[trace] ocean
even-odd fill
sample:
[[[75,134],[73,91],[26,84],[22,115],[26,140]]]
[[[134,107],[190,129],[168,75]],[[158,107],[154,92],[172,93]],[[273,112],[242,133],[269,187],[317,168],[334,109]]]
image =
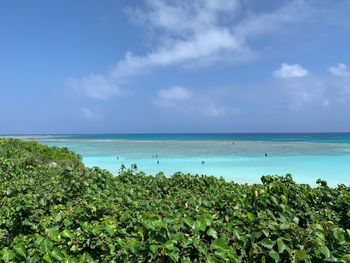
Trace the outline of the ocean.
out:
[[[259,183],[262,175],[284,175],[290,172],[296,182],[315,185],[318,178],[325,180],[332,186],[339,184],[350,184],[350,133],[242,133],[238,134],[95,134],[73,135],[26,135],[25,138],[36,138],[40,143],[52,146],[66,147],[80,154],[86,166],[90,167],[98,166],[117,174],[122,164],[129,168],[133,163],[137,164],[138,169],[152,175],[161,171],[169,176],[176,172],[210,175],[221,177],[227,180],[242,183]]]

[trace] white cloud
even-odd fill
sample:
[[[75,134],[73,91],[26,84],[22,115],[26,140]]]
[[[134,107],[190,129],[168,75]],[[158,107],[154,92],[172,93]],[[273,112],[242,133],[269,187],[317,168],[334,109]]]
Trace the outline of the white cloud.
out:
[[[342,63],[339,63],[338,65],[330,67],[329,70],[329,72],[335,75],[340,76],[350,77],[350,71],[348,69],[347,65]]]
[[[192,95],[192,91],[190,89],[179,86],[175,86],[170,88],[166,88],[158,90],[157,94],[154,100],[153,101],[155,105],[162,108],[174,109],[183,107],[179,105],[182,105],[188,107],[185,105],[191,105],[191,99],[193,99]]]
[[[339,64],[328,68],[328,72],[332,74],[310,75],[305,75],[304,77],[280,79],[278,85],[283,94],[288,101],[288,106],[290,109],[297,110],[312,106],[319,107],[327,109],[340,104],[348,104],[350,101],[350,72],[346,64],[340,62]]]
[[[206,116],[207,117],[220,117],[228,115],[235,115],[239,113],[239,110],[232,106],[228,107],[223,105],[222,101],[218,98],[214,98],[212,94],[206,90],[201,90],[200,93],[190,89],[179,86],[177,86],[167,89],[160,89],[157,94],[153,102],[158,107],[167,110],[171,112],[189,115],[189,114]]]
[[[245,41],[258,37],[262,35],[282,28],[285,29],[284,25],[294,23],[299,21],[303,19],[310,12],[309,7],[304,0],[293,0],[287,2],[287,4],[282,5],[282,7],[274,12],[268,12],[256,14],[254,13],[248,12],[248,15],[241,21],[238,24],[235,28],[235,34],[241,39]]]
[[[149,29],[162,31],[160,37],[164,37],[166,35],[173,38],[176,36],[188,37],[188,35],[193,35],[197,32],[202,30],[205,28],[211,28],[217,25],[222,25],[225,20],[236,18],[238,13],[241,9],[242,3],[244,1],[230,0],[188,0],[178,1],[156,0],[146,0],[144,5],[141,7],[130,9],[128,12],[132,21],[136,22],[143,26],[146,25]]]
[[[290,78],[297,78],[306,77],[304,76],[308,75],[308,71],[300,65],[298,64],[291,64],[283,63],[279,69],[274,71],[273,73],[273,77],[278,78],[283,78],[281,79]]]
[[[233,112],[233,110],[226,107],[213,105],[209,105],[203,109],[203,113],[206,115],[210,117],[219,117],[227,114]]]
[[[132,17],[156,33],[158,41],[158,47],[144,56],[138,56],[128,52],[123,60],[117,63],[112,72],[113,77],[124,77],[149,71],[156,67],[170,66],[179,64],[186,67],[193,65],[197,66],[218,63],[229,63],[247,60],[254,56],[254,52],[247,43],[248,38],[264,34],[280,28],[286,23],[298,21],[305,6],[304,1],[298,0],[292,1],[281,8],[270,13],[262,13],[256,14],[251,11],[249,16],[239,17],[239,11],[243,12],[245,1],[231,0],[189,0],[173,2],[162,0],[147,0],[145,8],[139,8],[129,11]]]
[[[105,76],[97,74],[92,74],[84,78],[78,79],[69,79],[66,84],[77,92],[91,98],[104,100],[108,99],[113,96],[123,94],[122,90],[117,86],[107,79]]]
[[[217,28],[199,32],[195,35],[190,37],[186,40],[180,39],[171,42],[171,44],[166,44],[151,52],[147,55],[142,57],[133,55],[129,51],[123,60],[119,62],[112,70],[111,75],[115,78],[123,78],[146,73],[158,67],[163,67],[176,65],[180,65],[187,67],[200,66],[217,62],[236,62],[252,56],[251,51],[246,47],[240,44],[236,38],[231,33],[228,29],[222,28]]]
[[[188,89],[185,88],[180,86],[174,86],[174,87],[167,89],[160,89],[158,93],[158,95],[160,99],[171,100],[188,100],[191,96],[191,95]]]
[[[346,64],[340,63],[338,65],[330,67],[328,70],[331,74],[331,76],[329,86],[333,89],[333,93],[337,94],[337,101],[343,103],[347,103],[350,99],[350,72]]]
[[[320,108],[329,108],[332,104],[332,100],[329,96],[326,85],[323,83],[318,83],[313,80],[308,80],[302,79],[302,81],[296,81],[290,80],[292,81],[282,83],[280,87],[283,95],[287,101],[286,106],[291,110],[305,110],[305,108],[315,107]]]
[[[302,72],[303,68],[301,67],[296,70],[288,68],[288,70],[279,70],[277,74],[278,78],[282,81],[277,82],[280,89],[288,101],[288,105],[290,109],[296,110],[311,106],[316,106],[324,108],[329,108],[340,103],[345,104],[350,101],[350,72],[345,64],[340,63],[340,64],[328,68],[328,71],[332,74],[314,75],[309,75]],[[282,66],[281,69],[285,69],[287,68]],[[290,77],[297,75],[299,77]],[[298,65],[296,64],[291,66]]]
[[[192,68],[219,64],[234,63],[251,59],[256,55],[249,45],[249,40],[281,28],[287,23],[298,21],[303,16],[305,9],[304,0],[295,0],[289,1],[280,8],[272,11],[255,13],[249,9],[246,0],[185,0],[179,1],[157,0],[145,0],[142,7],[131,9],[128,12],[132,20],[144,26],[152,32],[155,40],[154,49],[143,55],[135,55],[131,52],[126,52],[125,57],[121,60],[105,75],[94,75],[73,81],[74,86],[78,86],[80,90],[84,90],[86,95],[98,99],[106,99],[121,93],[119,88],[115,84],[140,74],[148,73],[160,67],[179,66],[186,68]]]
[[[90,109],[85,107],[83,107],[82,106],[81,111],[85,118],[89,119],[90,120],[94,120],[101,119],[102,117],[102,116],[99,109],[95,108],[94,109]]]

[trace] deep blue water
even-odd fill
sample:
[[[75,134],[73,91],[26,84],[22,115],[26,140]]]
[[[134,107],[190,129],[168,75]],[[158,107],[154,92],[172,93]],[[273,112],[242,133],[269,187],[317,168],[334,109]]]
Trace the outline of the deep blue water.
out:
[[[176,141],[176,140],[181,141],[279,141],[302,142],[333,142],[342,143],[340,142],[350,143],[350,133],[200,133],[196,134],[192,133],[185,134],[182,134],[69,134],[47,135],[37,135],[40,137],[52,137],[56,139],[92,139],[101,140],[105,139],[116,140],[135,140]],[[25,135],[29,137],[34,135]]]

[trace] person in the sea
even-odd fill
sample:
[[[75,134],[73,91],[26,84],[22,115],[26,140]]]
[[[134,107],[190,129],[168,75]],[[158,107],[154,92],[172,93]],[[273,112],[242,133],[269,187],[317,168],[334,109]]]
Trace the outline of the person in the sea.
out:
[[[117,156],[117,160],[119,160],[119,156]]]
[[[203,164],[201,165],[205,164],[205,161],[202,160],[201,164]]]
[[[159,160],[158,159],[157,164],[159,164]]]
[[[266,158],[268,156],[266,152],[265,155]]]

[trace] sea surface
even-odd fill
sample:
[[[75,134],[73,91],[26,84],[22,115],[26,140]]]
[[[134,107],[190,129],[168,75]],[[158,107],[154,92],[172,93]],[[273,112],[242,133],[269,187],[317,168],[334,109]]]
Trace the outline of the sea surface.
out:
[[[331,185],[342,184],[350,185],[350,133],[274,133],[266,134],[247,133],[243,134],[117,134],[61,135],[26,135],[25,138],[36,138],[40,143],[52,146],[66,147],[80,154],[83,158],[83,162],[89,167],[97,166],[107,169],[113,173],[117,173],[122,164],[129,168],[135,162],[140,170],[153,175],[161,171],[168,175],[180,171],[186,173],[212,175],[241,183],[258,183],[262,175],[284,175],[291,172],[295,181],[314,185],[318,178],[325,180]]]

